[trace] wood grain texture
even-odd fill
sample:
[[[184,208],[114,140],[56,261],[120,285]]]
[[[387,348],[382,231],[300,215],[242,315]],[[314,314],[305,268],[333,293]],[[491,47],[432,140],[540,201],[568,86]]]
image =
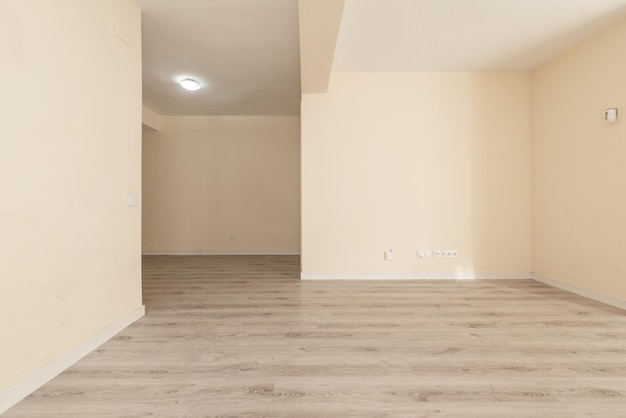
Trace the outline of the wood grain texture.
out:
[[[625,312],[530,280],[460,281],[300,281],[298,256],[155,256],[144,258],[144,299],[147,315],[7,412],[6,417],[471,417],[626,417],[626,319]]]

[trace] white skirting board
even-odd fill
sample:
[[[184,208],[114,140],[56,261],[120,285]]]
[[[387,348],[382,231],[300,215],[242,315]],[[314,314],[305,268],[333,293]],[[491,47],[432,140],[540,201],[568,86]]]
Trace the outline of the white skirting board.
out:
[[[165,256],[169,255],[182,256],[205,255],[283,255],[300,255],[300,251],[294,250],[144,250],[141,255],[152,256]]]
[[[532,273],[531,275],[532,279],[550,286],[558,288],[602,303],[626,310],[626,301],[606,295],[568,283],[555,279]]]
[[[0,393],[0,415],[4,412],[19,402],[33,392],[67,369],[78,361],[136,321],[145,315],[145,306],[142,305],[110,325],[80,344],[51,362],[20,382]]]
[[[315,273],[301,272],[301,280],[465,280],[488,279],[531,279],[531,272],[484,272],[468,273],[459,272],[427,273],[411,272],[403,273]]]

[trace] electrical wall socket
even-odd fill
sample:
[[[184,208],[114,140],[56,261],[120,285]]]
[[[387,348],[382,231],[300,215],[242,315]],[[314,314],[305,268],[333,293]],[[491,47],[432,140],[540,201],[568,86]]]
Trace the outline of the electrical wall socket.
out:
[[[384,254],[384,259],[388,261],[393,260],[393,250],[386,250]]]
[[[458,257],[458,250],[434,250],[433,253],[435,258],[454,258]]]

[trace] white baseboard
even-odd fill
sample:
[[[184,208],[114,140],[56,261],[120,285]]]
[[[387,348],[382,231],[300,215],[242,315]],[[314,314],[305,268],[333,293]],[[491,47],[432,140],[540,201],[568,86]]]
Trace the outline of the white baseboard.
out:
[[[123,330],[124,329],[145,315],[145,306],[142,305],[72,349],[46,365],[34,373],[23,380],[0,393],[0,415],[36,390],[67,369],[75,363]]]
[[[606,295],[587,289],[555,279],[532,273],[531,275],[532,279],[545,284],[597,301],[602,303],[626,310],[626,300],[619,299],[611,296]]]
[[[462,273],[456,272],[434,273],[409,272],[403,273],[315,273],[301,272],[301,280],[466,280],[487,279],[491,280],[500,279],[530,279],[532,275],[528,272],[494,272]]]
[[[152,256],[164,256],[169,255],[182,256],[205,255],[283,255],[300,255],[300,251],[296,250],[144,250],[141,255]]]

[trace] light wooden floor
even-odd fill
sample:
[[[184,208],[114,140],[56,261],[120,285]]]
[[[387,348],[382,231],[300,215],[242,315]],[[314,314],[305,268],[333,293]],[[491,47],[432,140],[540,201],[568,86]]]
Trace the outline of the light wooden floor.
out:
[[[144,261],[144,293],[148,315],[6,413],[6,418],[19,417],[514,417],[626,417],[626,313],[529,280],[513,281],[454,281],[300,282],[298,257],[195,257],[146,257]]]

